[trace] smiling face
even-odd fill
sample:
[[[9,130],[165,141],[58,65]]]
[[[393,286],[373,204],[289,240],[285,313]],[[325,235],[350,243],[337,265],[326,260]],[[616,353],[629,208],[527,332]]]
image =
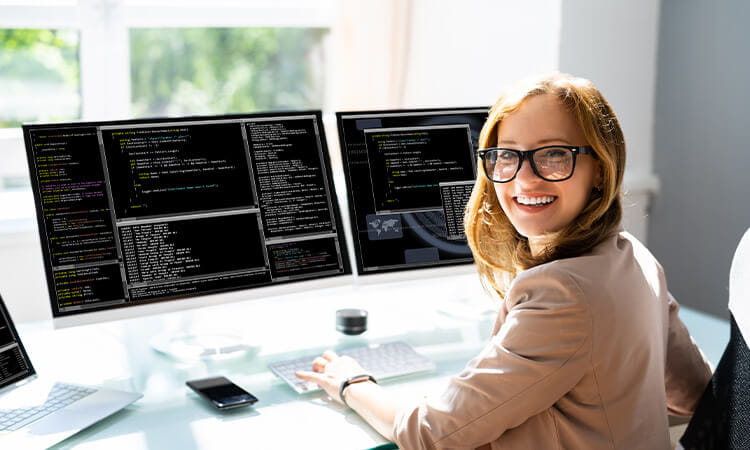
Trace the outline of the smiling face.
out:
[[[592,188],[600,183],[601,176],[598,163],[592,155],[578,155],[573,176],[565,181],[551,182],[539,178],[533,171],[528,160],[524,161],[515,179],[506,183],[495,183],[494,188],[501,207],[519,233],[528,238],[532,253],[536,255],[542,251],[548,241],[548,234],[559,231],[572,222],[581,212],[589,201]],[[575,118],[555,96],[545,94],[531,97],[523,102],[518,110],[503,118],[498,128],[498,147],[520,150],[529,150],[544,146],[557,144],[578,146],[587,145],[587,141]]]

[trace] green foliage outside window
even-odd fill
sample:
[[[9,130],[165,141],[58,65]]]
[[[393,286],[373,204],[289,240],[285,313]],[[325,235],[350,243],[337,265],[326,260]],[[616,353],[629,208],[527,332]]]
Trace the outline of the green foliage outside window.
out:
[[[323,102],[321,42],[327,30],[304,28],[174,28],[170,29],[131,29],[130,35],[132,116],[150,116],[200,115],[248,112],[266,110],[320,108]]]
[[[314,28],[168,28],[164,29],[130,29],[131,93],[132,97],[131,116],[200,115],[287,109],[320,108],[323,102],[322,64],[322,42],[327,30]],[[38,29],[0,29],[0,128],[17,127],[26,122],[77,120],[81,117],[79,39],[77,31]]]
[[[28,121],[51,121],[76,119],[80,117],[80,76],[78,52],[78,33],[67,30],[30,29],[0,29],[0,128],[17,127]]]

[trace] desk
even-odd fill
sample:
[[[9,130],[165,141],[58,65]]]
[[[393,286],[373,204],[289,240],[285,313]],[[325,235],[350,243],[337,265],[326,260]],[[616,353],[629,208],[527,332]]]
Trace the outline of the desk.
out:
[[[334,348],[403,339],[437,363],[437,371],[428,375],[410,377],[383,383],[400,398],[410,401],[440,390],[449,376],[458,373],[467,361],[477,353],[489,336],[495,318],[490,315],[471,320],[439,311],[441,305],[452,298],[480,299],[490,302],[483,294],[476,275],[462,275],[440,279],[360,286],[350,286],[228,304],[191,311],[57,330],[48,322],[22,324],[19,329],[32,361],[41,376],[77,383],[98,385],[141,392],[145,397],[126,409],[59,444],[56,449],[232,449],[236,448],[281,449],[313,448],[340,449],[366,448],[386,441],[352,412],[335,404],[323,393],[300,396],[266,369],[268,363]],[[150,339],[161,331],[187,328],[197,333],[216,331],[233,332],[258,345],[258,351],[236,359],[181,362],[156,352],[150,346]],[[186,380],[220,374],[225,375],[260,398],[257,406],[219,413],[183,385]],[[335,310],[343,307],[360,307],[369,310],[369,329],[363,336],[351,337],[337,333],[334,326]],[[723,331],[721,349],[728,338],[728,326]],[[721,355],[708,355],[715,364]],[[688,323],[689,329],[703,324]],[[697,314],[692,322],[704,320]],[[706,335],[716,340],[717,333]],[[711,325],[721,327],[720,321]]]

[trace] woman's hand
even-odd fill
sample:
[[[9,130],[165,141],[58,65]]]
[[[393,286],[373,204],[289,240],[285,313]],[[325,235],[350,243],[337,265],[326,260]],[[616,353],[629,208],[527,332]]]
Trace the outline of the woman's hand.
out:
[[[300,371],[296,372],[296,376],[306,381],[314,382],[324,389],[328,395],[336,401],[341,403],[339,396],[339,389],[342,382],[350,377],[358,375],[366,374],[367,372],[357,361],[350,357],[346,356],[338,356],[335,352],[328,350],[314,360],[312,366],[312,371]]]
[[[347,403],[367,422],[388,440],[394,440],[393,431],[397,408],[396,401],[383,389],[375,383],[355,383],[344,392],[350,392],[347,396]],[[335,401],[341,403],[339,396],[339,389],[342,382],[351,377],[368,373],[357,361],[347,356],[340,357],[332,351],[327,351],[313,361],[312,371],[300,371],[296,373],[299,378],[316,383]]]

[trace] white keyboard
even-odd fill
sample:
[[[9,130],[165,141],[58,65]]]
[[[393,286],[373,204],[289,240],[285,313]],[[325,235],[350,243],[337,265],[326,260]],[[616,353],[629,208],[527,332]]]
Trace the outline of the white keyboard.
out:
[[[427,358],[419,354],[409,345],[401,341],[348,349],[336,352],[341,356],[349,356],[357,360],[367,372],[371,374],[378,380],[430,371],[435,370],[435,364]],[[288,384],[297,392],[301,394],[320,390],[317,384],[301,380],[295,376],[295,372],[301,370],[312,370],[312,361],[321,354],[277,362],[269,365],[269,369]]]
[[[47,398],[43,404],[33,407],[8,410],[0,410],[0,431],[13,431],[21,428],[26,425],[42,418],[66,406],[95,392],[97,390],[88,388],[60,383],[56,383],[52,388]]]

